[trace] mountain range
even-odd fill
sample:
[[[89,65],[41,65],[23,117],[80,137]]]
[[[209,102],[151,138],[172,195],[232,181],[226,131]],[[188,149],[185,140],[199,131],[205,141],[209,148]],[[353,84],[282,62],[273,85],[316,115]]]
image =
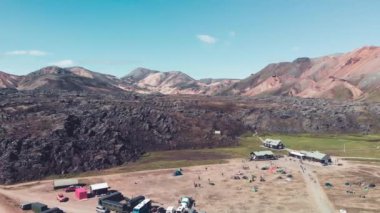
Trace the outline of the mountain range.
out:
[[[302,57],[290,62],[283,62],[270,64],[258,72],[244,79],[203,79],[197,80],[180,71],[162,72],[144,68],[138,68],[121,78],[110,75],[94,72],[82,67],[70,67],[64,68],[53,66],[46,67],[23,76],[12,75],[0,71],[0,88],[13,88],[18,90],[55,89],[69,91],[94,91],[113,92],[132,91],[140,93],[185,94],[218,95],[251,96],[263,96],[267,95],[282,96],[294,96],[306,98],[321,98],[351,100],[380,100],[380,47],[368,46],[346,53],[313,58]]]
[[[255,131],[263,134],[270,133],[293,134],[376,134],[380,132],[380,102],[367,103],[367,100],[379,100],[380,47],[364,47],[348,53],[315,58],[298,58],[293,61],[270,64],[260,71],[242,80],[232,79],[204,79],[196,80],[181,72],[163,72],[142,68],[136,69],[122,78],[96,72],[80,67],[68,67],[64,68],[53,66],[46,67],[23,76],[18,76],[0,72],[0,91],[0,183],[5,184],[38,179],[53,175],[64,175],[108,168],[136,161],[149,151],[223,147],[237,145],[242,134],[252,135]],[[197,95],[158,95],[165,94],[199,94]]]

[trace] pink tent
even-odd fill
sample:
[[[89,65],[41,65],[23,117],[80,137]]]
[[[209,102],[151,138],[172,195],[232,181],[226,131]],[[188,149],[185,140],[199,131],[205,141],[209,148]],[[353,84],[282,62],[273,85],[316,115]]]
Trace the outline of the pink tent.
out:
[[[276,171],[276,167],[273,166],[269,168],[268,171],[268,172],[272,174]]]
[[[85,188],[79,187],[81,188],[76,188],[75,191],[75,195],[77,199],[81,200],[83,199],[87,199],[87,190]]]

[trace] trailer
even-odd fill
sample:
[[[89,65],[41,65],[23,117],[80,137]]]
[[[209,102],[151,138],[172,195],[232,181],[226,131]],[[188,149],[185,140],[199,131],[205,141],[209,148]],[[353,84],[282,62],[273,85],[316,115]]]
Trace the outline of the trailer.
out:
[[[98,195],[107,194],[109,187],[107,183],[100,183],[96,184],[90,185],[90,193],[94,195]]]
[[[78,179],[57,179],[53,181],[53,186],[54,190],[67,187],[71,186],[75,186],[80,185],[80,183]]]

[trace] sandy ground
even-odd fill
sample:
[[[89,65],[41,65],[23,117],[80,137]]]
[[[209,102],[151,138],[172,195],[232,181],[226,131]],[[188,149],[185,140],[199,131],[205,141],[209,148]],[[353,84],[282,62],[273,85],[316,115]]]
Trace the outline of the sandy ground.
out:
[[[344,166],[332,166],[324,167],[318,164],[308,163],[302,164],[303,170],[298,161],[285,158],[271,162],[276,166],[282,167],[289,174],[294,175],[290,181],[285,175],[260,169],[264,166],[272,166],[270,161],[251,162],[240,159],[235,159],[226,164],[219,164],[204,166],[198,166],[183,168],[183,176],[172,177],[173,169],[169,169],[135,172],[85,178],[88,184],[106,181],[112,188],[121,192],[128,197],[143,195],[162,205],[163,207],[176,206],[180,196],[192,196],[196,201],[196,209],[210,213],[239,213],[272,212],[298,212],[323,213],[334,212],[343,207],[351,212],[377,212],[373,209],[380,209],[380,195],[379,190],[368,193],[366,199],[352,196],[352,201],[344,201],[348,196],[341,190],[330,189],[326,190],[322,187],[327,180],[337,185],[344,181],[339,175],[355,171],[360,173],[352,174],[352,178],[356,175],[360,175],[362,165],[344,163]],[[64,193],[71,199],[66,203],[59,203],[55,198],[56,194],[63,190],[53,191],[52,186],[52,181],[44,181],[14,185],[0,188],[0,194],[6,196],[15,203],[30,201],[39,201],[53,207],[57,206],[69,213],[95,212],[95,208],[97,204],[97,198],[93,198],[83,201],[76,200],[73,193]],[[258,178],[252,183],[245,179],[235,180],[230,177],[240,172],[249,177],[255,174]],[[9,209],[13,207],[8,201],[0,199],[0,212],[17,212]],[[350,205],[358,207],[362,210],[349,209]],[[259,182],[260,175],[264,176],[265,182]],[[257,192],[251,191],[255,185],[259,188]],[[200,183],[201,187],[194,187],[194,183]],[[243,170],[243,165],[250,168]],[[368,207],[367,211],[361,211]],[[209,182],[215,184],[210,186]],[[368,175],[373,173],[369,171]]]
[[[331,188],[325,188],[325,191],[331,201],[333,202],[337,209],[344,209],[351,213],[380,213],[380,166],[365,164],[361,162],[360,164],[356,163],[351,163],[343,168],[338,168],[333,171],[324,168],[317,171],[319,179],[322,185],[327,182],[331,183],[334,186]],[[366,188],[370,183],[374,183],[377,187],[366,189]],[[347,182],[350,185],[346,185]]]
[[[3,213],[20,213],[22,212],[18,207],[19,204],[12,199],[4,195],[0,194],[0,212]]]

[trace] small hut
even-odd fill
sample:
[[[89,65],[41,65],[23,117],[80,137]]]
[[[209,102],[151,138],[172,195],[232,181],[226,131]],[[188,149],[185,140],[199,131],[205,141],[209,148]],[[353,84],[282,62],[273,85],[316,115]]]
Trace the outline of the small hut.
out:
[[[276,158],[273,153],[272,151],[254,151],[256,152],[251,152],[250,155],[250,159],[253,160],[275,160]]]
[[[285,147],[281,140],[269,139],[270,138],[266,139],[265,139],[263,143],[264,146],[269,148],[276,149],[283,149]]]

